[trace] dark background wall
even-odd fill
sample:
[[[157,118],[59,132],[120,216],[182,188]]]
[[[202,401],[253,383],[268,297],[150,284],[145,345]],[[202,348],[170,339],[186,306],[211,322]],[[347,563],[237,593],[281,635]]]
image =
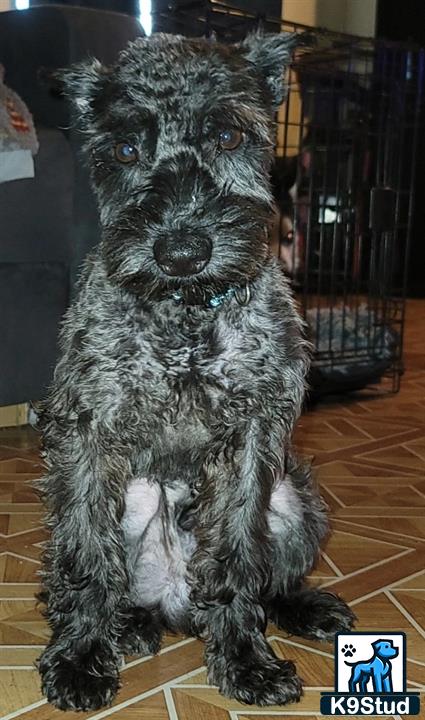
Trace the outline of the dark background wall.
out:
[[[32,0],[31,5],[52,4],[61,4],[79,6],[113,11],[137,15],[138,11],[138,0],[72,0],[72,3],[67,0]],[[259,13],[275,17],[281,17],[281,0],[228,0],[228,4],[247,12]],[[192,0],[152,0],[152,9],[153,13],[159,10],[168,9],[172,11],[181,8],[188,8],[197,4],[199,7],[208,5],[208,0],[201,0],[196,3]]]
[[[72,3],[68,0],[31,0],[30,4],[31,6],[40,5],[60,5],[58,4],[77,6],[102,10],[106,10],[123,13],[136,15],[138,11],[138,4],[137,0],[72,0]]]
[[[405,0],[401,3],[397,0],[378,0],[378,7],[376,33],[378,37],[400,42],[412,41],[425,48],[425,0]],[[408,294],[412,296],[425,296],[425,154],[425,117],[424,108],[422,108],[421,126],[417,158],[416,193],[413,218],[412,239],[408,284]]]
[[[153,24],[153,31],[180,33],[187,35],[208,35],[213,32],[221,39],[225,39],[228,35],[235,39],[242,37],[254,27],[255,21],[243,18],[227,17],[222,13],[214,12],[214,4],[209,0],[151,0]],[[30,0],[30,5],[70,5],[96,9],[108,10],[136,16],[139,14],[139,0]],[[281,0],[227,0],[227,4],[255,17],[271,17],[280,20],[281,14]],[[265,26],[271,30],[275,27]]]

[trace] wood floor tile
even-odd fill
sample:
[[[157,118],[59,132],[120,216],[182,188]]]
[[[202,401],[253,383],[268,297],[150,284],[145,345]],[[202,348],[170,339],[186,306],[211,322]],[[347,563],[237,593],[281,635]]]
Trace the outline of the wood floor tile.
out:
[[[276,720],[276,715],[268,715],[262,713],[261,715],[255,714],[246,715],[244,714],[238,714],[237,716],[238,720]],[[323,716],[320,717],[316,715],[303,715],[301,720],[323,720]],[[289,713],[285,713],[283,717],[287,720],[300,720],[300,715],[293,715]]]
[[[24,459],[16,456],[18,451],[13,450],[11,459],[9,459],[0,461],[0,473],[17,473],[15,474],[29,473],[33,474],[42,470],[42,465],[40,461],[36,460]]]
[[[354,574],[333,580],[326,584],[327,589],[334,591],[341,595],[348,601],[352,601],[397,581],[401,579],[406,575],[410,575],[424,568],[424,556],[422,550],[418,551],[412,549],[409,551],[405,551],[398,556],[379,561],[379,565],[370,565],[368,568],[362,569]]]
[[[8,667],[14,667],[12,666],[23,667],[29,669],[33,668],[35,663],[41,652],[43,644],[39,646],[7,646],[0,647],[0,668],[4,669]]]
[[[316,473],[331,511],[333,531],[310,580],[346,597],[358,616],[358,630],[406,631],[408,653],[407,671],[409,690],[425,689],[425,302],[412,300],[407,307],[406,344],[406,370],[399,395],[382,396],[375,392],[324,400],[302,416],[296,434],[297,447],[308,457],[315,456]],[[40,695],[39,676],[33,666],[48,637],[48,629],[33,596],[38,586],[39,559],[44,540],[43,511],[31,483],[42,475],[38,436],[32,428],[0,429],[0,720],[12,714],[21,720],[63,720],[64,714],[48,705]],[[333,646],[287,636],[270,624],[267,637],[279,657],[294,660],[307,688],[300,704],[270,709],[247,707],[225,698],[207,684],[202,643],[167,634],[161,654],[153,658],[129,658],[122,674],[122,688],[112,708],[106,711],[111,720],[276,720],[276,716],[290,720],[319,720],[320,689],[333,687]],[[67,713],[66,720],[100,720],[104,711],[92,713]],[[420,717],[425,720],[425,698]]]
[[[357,630],[368,631],[381,630],[387,627],[389,631],[405,631],[407,636],[408,657],[412,660],[422,663],[424,672],[423,677],[425,682],[425,635],[413,626],[410,620],[388,596],[384,592],[378,595],[358,602],[352,607],[358,619]]]
[[[391,595],[401,604],[422,630],[425,638],[425,591],[414,591],[401,590],[396,588],[392,590]]]
[[[367,567],[371,565],[371,556],[374,563],[398,556],[406,548],[400,544],[396,545],[387,541],[381,541],[359,536],[346,532],[335,530],[326,544],[325,549],[326,553],[332,560],[343,576]]]
[[[425,572],[418,574],[411,578],[401,582],[397,583],[397,585],[393,586],[400,590],[405,589],[421,590],[425,592]]]
[[[5,582],[20,583],[18,582],[29,583],[37,582],[37,574],[40,568],[39,562],[33,559],[27,559],[23,556],[12,554],[9,552],[4,552],[0,557],[0,581]]]
[[[201,696],[194,691],[192,692],[179,689],[174,689],[173,694],[174,703],[179,717],[196,718],[201,718],[207,720],[229,720],[229,714],[225,708],[217,707],[211,698],[216,696],[208,689],[201,691]]]
[[[309,647],[302,638],[293,637],[289,640],[280,638],[279,640],[274,639],[269,641],[279,658],[295,661],[299,675],[303,678],[308,686],[322,687],[331,689],[333,687],[334,675],[334,664],[333,660],[332,647],[328,645],[321,645],[319,651],[314,651],[318,646],[313,644]]]
[[[39,679],[35,671],[21,670],[0,670],[0,713],[7,714],[33,703],[40,699]]]
[[[167,707],[167,703],[163,691],[153,695],[130,706],[114,712],[112,716],[115,720],[169,720],[169,715]]]

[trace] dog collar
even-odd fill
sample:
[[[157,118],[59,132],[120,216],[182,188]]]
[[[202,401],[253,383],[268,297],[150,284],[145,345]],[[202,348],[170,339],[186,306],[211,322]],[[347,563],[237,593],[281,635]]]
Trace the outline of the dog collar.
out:
[[[251,298],[251,291],[249,283],[246,283],[244,287],[240,288],[230,288],[224,293],[218,294],[211,297],[209,299],[206,303],[207,307],[216,308],[222,305],[227,300],[233,297],[235,297],[239,305],[247,305]],[[178,303],[183,302],[183,294],[181,291],[177,291],[172,294],[172,298]]]

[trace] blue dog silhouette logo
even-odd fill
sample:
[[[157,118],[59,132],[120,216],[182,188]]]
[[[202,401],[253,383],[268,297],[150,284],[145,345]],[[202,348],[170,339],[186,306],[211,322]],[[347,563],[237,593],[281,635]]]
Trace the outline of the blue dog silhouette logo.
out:
[[[404,715],[418,715],[420,711],[420,692],[408,692],[406,674],[406,635],[402,632],[377,631],[373,632],[356,631],[337,634],[335,638],[335,691],[321,692],[320,710],[322,715],[329,716],[344,715],[359,716],[363,715],[374,716],[400,717]]]
[[[349,692],[364,694],[368,692],[367,686],[371,679],[374,693],[393,693],[392,668],[392,660],[397,657],[399,653],[399,649],[395,647],[391,639],[378,639],[371,643],[371,656],[368,660],[349,661],[345,659],[345,664],[351,667],[351,675],[348,682]],[[356,648],[352,645],[345,644],[341,651],[345,658],[354,656],[356,652]]]

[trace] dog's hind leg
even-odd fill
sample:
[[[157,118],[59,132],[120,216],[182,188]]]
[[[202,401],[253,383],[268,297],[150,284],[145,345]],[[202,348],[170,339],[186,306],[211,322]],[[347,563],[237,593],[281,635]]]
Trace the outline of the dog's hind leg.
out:
[[[121,652],[126,655],[144,655],[156,654],[160,648],[162,633],[162,627],[161,623],[151,611],[141,607],[133,607],[128,610],[119,643]]]
[[[274,489],[271,499],[269,517],[269,524],[274,540],[274,551],[272,592],[266,604],[268,617],[280,628],[292,634],[323,641],[330,641],[336,632],[350,630],[356,617],[343,600],[331,593],[315,588],[305,586],[304,577],[311,570],[319,551],[321,541],[327,531],[327,523],[324,506],[311,479],[309,467],[301,465],[291,467],[289,472]]]
[[[342,599],[331,593],[315,588],[304,587],[291,595],[277,594],[267,605],[268,618],[279,627],[290,634],[321,641],[331,641],[336,632],[350,631],[355,621],[355,615]]]

